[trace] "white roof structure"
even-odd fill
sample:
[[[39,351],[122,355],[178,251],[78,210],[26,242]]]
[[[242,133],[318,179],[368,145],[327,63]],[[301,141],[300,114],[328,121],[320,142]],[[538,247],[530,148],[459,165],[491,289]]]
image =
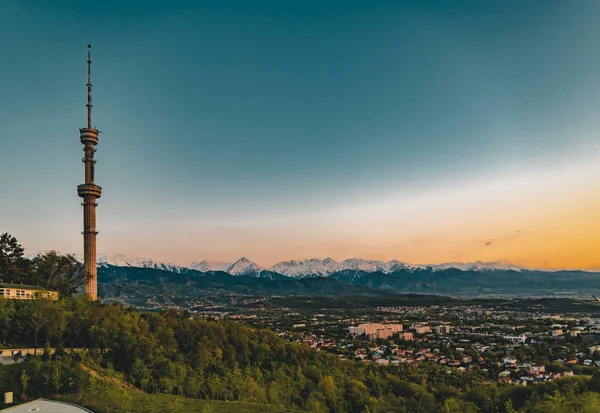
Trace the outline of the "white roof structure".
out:
[[[42,413],[80,413],[84,412],[88,413],[92,413],[91,411],[82,407],[76,405],[44,399],[40,399],[30,402],[7,408],[0,412],[13,413],[37,412]]]

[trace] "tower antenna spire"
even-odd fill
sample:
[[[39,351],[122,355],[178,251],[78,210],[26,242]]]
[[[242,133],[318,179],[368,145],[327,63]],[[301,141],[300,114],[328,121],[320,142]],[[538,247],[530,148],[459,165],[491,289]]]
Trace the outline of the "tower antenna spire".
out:
[[[88,66],[88,74],[87,87],[88,91],[87,104],[87,128],[90,129],[92,128],[92,94],[91,71],[91,44],[88,44],[87,49],[88,47],[88,58],[87,62]]]
[[[82,160],[85,166],[84,183],[77,187],[78,195],[82,198],[83,214],[84,268],[86,279],[84,289],[86,295],[91,300],[97,300],[97,271],[96,236],[98,232],[96,224],[96,200],[101,197],[102,188],[95,183],[94,177],[95,165],[96,161],[94,155],[96,151],[95,147],[98,143],[98,130],[92,127],[92,95],[91,72],[91,45],[88,44],[88,73],[87,88],[88,92],[87,107],[87,128],[80,128],[80,141],[84,146],[83,148],[84,156]]]

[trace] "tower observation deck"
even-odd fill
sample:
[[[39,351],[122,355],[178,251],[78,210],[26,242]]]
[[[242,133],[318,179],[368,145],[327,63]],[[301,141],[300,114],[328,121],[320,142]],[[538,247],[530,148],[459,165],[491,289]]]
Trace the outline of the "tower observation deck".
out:
[[[78,195],[83,199],[83,226],[84,256],[84,270],[86,275],[85,290],[86,296],[91,300],[97,300],[97,276],[96,253],[96,237],[97,233],[96,224],[96,199],[101,197],[102,188],[94,183],[94,175],[95,161],[94,154],[96,151],[95,147],[98,143],[99,131],[92,127],[92,95],[91,72],[91,45],[88,45],[88,73],[87,88],[88,92],[87,105],[87,127],[80,129],[80,140],[83,145],[84,156],[82,160],[85,166],[85,180],[83,184],[77,186]]]

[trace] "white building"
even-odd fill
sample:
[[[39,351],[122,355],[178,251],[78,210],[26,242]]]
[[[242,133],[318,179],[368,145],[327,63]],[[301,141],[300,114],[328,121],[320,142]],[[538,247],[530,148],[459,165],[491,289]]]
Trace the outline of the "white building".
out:
[[[523,335],[508,335],[504,337],[504,339],[513,343],[525,343],[526,339],[527,339],[526,335],[522,334]]]
[[[58,292],[45,290],[44,288],[35,286],[0,283],[0,297],[14,299],[22,299],[26,300],[37,299],[43,299],[58,300]]]

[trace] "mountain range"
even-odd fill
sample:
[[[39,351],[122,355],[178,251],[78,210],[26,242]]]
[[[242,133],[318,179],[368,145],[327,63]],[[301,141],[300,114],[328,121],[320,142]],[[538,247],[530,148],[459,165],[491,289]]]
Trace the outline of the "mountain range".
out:
[[[161,305],[182,304],[199,299],[215,300],[219,298],[227,301],[236,296],[286,296],[375,297],[379,300],[387,297],[410,293],[452,296],[505,296],[588,297],[600,290],[600,272],[570,271],[545,271],[526,269],[503,262],[452,263],[437,265],[412,265],[396,261],[387,262],[358,259],[350,259],[339,262],[329,258],[286,261],[265,269],[244,257],[232,263],[206,260],[183,266],[140,258],[132,258],[119,254],[99,255],[98,266],[98,277],[100,296],[104,299],[121,301],[136,305]]]
[[[443,270],[454,268],[465,271],[508,270],[521,270],[525,268],[502,261],[486,262],[460,263],[454,262],[435,265],[422,265],[408,264],[400,261],[394,260],[388,262],[355,258],[347,259],[339,262],[330,258],[320,259],[315,258],[302,260],[293,260],[280,262],[268,268],[262,267],[245,257],[233,262],[204,260],[192,263],[187,266],[182,266],[171,263],[154,261],[150,259],[138,257],[128,257],[122,254],[100,254],[98,260],[98,265],[109,265],[121,267],[153,268],[176,273],[185,273],[192,269],[200,272],[221,271],[231,275],[240,276],[259,276],[264,272],[275,273],[294,278],[317,277],[328,277],[332,274],[347,270],[361,271],[369,273],[378,272],[385,274],[390,274],[403,269],[409,270],[429,268],[433,270]]]

